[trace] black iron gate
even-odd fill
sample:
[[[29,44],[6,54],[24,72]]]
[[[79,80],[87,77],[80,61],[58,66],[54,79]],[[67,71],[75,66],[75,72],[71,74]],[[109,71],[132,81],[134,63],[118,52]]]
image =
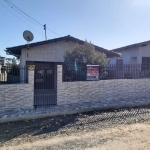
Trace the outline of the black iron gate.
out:
[[[56,92],[55,71],[55,67],[54,63],[35,62],[34,62],[35,68],[35,74],[34,91],[34,106],[35,108],[40,107],[48,107],[52,105],[56,105],[57,103],[56,96]]]

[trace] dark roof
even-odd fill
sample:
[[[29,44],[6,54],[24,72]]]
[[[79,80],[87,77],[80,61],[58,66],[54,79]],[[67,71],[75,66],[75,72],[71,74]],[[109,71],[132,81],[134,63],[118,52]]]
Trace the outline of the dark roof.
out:
[[[142,46],[140,47],[145,46],[150,43],[150,41],[146,41],[144,42],[136,43],[134,44],[122,47],[111,50],[111,51],[118,52],[122,50],[131,48],[140,46]]]
[[[30,44],[30,47],[38,46],[40,45],[52,43],[62,41],[70,41],[81,44],[84,44],[84,41],[80,40],[69,35],[67,36],[66,36],[58,38],[48,40],[39,42],[33,43]],[[6,52],[12,55],[19,56],[21,55],[21,49],[26,48],[27,48],[27,44],[24,45],[23,45],[12,47],[6,48]],[[108,56],[106,57],[119,57],[121,56],[117,53],[110,51],[109,51],[105,49],[94,45],[96,50],[104,53]]]

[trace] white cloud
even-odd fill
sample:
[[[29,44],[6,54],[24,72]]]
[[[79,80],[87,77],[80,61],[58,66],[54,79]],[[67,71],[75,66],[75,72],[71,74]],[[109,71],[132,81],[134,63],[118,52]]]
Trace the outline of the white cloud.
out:
[[[133,5],[136,6],[145,6],[143,7],[147,6],[150,6],[150,0],[133,0]]]

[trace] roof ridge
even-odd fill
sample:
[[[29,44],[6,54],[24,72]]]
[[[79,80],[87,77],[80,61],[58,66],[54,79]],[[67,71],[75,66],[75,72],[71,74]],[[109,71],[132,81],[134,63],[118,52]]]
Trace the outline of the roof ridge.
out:
[[[69,35],[66,36],[57,38],[56,38],[43,41],[38,42],[30,43],[30,47],[39,46],[39,45],[48,44],[60,41],[71,41],[76,43],[78,42],[79,44],[83,44],[85,41],[79,39]],[[23,45],[11,47],[6,48],[6,52],[14,55],[21,55],[21,49],[26,48],[27,48],[27,44],[25,44]],[[101,52],[103,52],[107,55],[110,56],[114,55],[115,57],[119,57],[119,54],[117,53],[115,53],[106,49],[103,48],[95,45],[94,44],[92,45],[96,48],[95,49]]]
[[[146,44],[150,42],[150,40],[142,42],[141,42],[133,44],[132,44],[118,48],[113,49],[110,51],[120,50],[125,48],[129,48],[137,46],[144,44]]]

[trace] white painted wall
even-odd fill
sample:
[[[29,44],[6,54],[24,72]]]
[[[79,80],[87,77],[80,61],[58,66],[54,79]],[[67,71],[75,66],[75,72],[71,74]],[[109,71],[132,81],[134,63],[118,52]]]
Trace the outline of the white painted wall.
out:
[[[142,62],[142,57],[150,57],[150,44],[146,45],[148,46],[140,46],[132,47],[127,49],[123,49],[118,52],[122,54],[123,62],[123,64],[131,64],[132,62],[132,57],[137,57],[137,64],[141,64]]]
[[[108,58],[109,60],[109,64],[112,65],[116,65],[117,58],[118,59],[120,58],[117,57],[113,57],[115,58]]]
[[[131,62],[131,57],[137,57],[137,63],[140,63],[139,54],[139,47],[134,47],[136,48],[132,48],[121,50],[120,52],[122,55],[123,60],[123,64],[130,64]]]
[[[63,62],[64,60],[64,56],[65,52],[69,50],[71,51],[75,48],[76,44],[76,43],[69,41],[68,42],[64,41],[61,41],[59,42],[47,44],[42,45],[29,48],[29,51],[27,48],[23,49],[22,48],[20,62],[21,66],[22,66],[26,65],[26,61],[34,61],[51,62]]]

